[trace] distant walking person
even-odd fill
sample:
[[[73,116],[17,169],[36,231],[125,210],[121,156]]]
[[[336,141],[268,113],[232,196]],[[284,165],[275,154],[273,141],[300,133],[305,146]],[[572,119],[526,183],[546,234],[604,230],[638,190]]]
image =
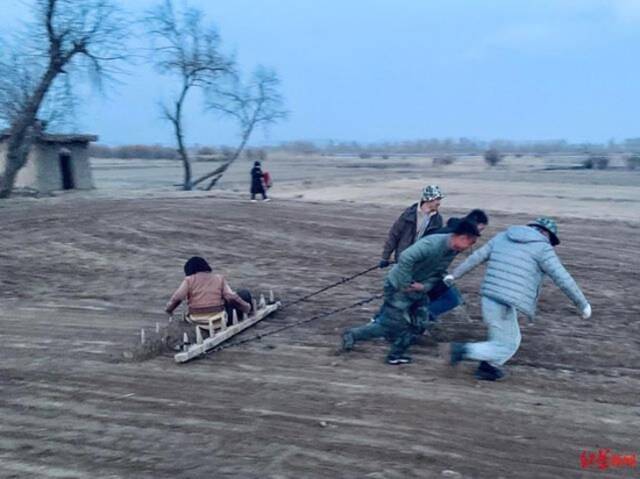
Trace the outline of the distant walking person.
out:
[[[254,202],[257,200],[255,198],[257,194],[261,194],[264,202],[271,200],[267,196],[264,183],[264,174],[261,168],[261,164],[259,161],[255,161],[252,169],[251,170],[251,201]]]
[[[560,243],[555,222],[552,218],[541,217],[526,226],[513,226],[493,237],[490,241],[457,267],[452,274],[445,277],[445,283],[457,280],[482,263],[488,261],[487,267],[481,289],[483,320],[488,328],[488,341],[472,343],[451,343],[449,352],[451,365],[463,360],[481,361],[474,375],[480,380],[499,380],[505,375],[499,367],[506,363],[518,350],[522,338],[517,319],[517,310],[534,319],[539,292],[544,276],[548,275],[553,281],[574,303],[579,309],[584,320],[591,316],[591,307],[581,290],[562,264],[553,247]]]
[[[440,203],[444,196],[437,185],[429,185],[423,189],[420,200],[406,209],[394,223],[390,230],[382,252],[382,258],[379,264],[380,268],[385,268],[391,264],[391,256],[395,251],[395,260],[397,261],[401,253],[431,230],[435,230],[443,227],[443,219],[439,212]]]

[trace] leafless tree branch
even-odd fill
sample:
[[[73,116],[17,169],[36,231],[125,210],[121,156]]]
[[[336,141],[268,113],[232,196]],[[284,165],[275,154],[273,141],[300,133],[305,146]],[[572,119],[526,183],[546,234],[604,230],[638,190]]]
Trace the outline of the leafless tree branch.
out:
[[[157,69],[161,74],[178,77],[181,86],[170,108],[164,103],[163,108],[163,116],[172,124],[176,141],[178,153],[183,165],[184,174],[183,189],[190,190],[193,186],[191,176],[191,162],[184,141],[184,124],[183,117],[184,105],[188,95],[193,88],[212,88],[225,78],[234,74],[235,65],[233,59],[220,52],[220,38],[215,26],[204,24],[204,15],[200,9],[186,8],[181,12],[176,12],[172,0],[165,0],[146,15],[145,24],[153,44],[153,61]]]
[[[118,61],[126,59],[127,23],[113,0],[34,0],[34,18],[28,30],[28,36],[14,36],[10,57],[0,57],[0,118],[10,127],[5,167],[0,178],[0,198],[8,197],[11,193],[17,173],[24,165],[34,136],[33,127],[39,114],[45,109],[73,102],[65,101],[62,94],[72,95],[69,80],[60,78],[87,71],[97,86],[101,86],[102,80],[119,71],[117,65]]]
[[[242,85],[237,77],[230,88],[209,90],[209,99],[207,103],[207,108],[233,118],[238,124],[240,128],[240,141],[233,154],[217,169],[202,176],[193,181],[193,187],[205,181],[211,180],[205,189],[209,190],[215,186],[224,173],[240,156],[255,129],[259,126],[266,127],[287,117],[288,112],[283,107],[284,101],[280,91],[280,80],[274,71],[260,66],[254,73],[248,85]]]

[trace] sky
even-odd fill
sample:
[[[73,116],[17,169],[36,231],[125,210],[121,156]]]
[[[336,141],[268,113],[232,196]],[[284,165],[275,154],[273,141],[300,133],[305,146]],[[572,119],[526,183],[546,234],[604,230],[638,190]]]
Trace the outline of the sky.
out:
[[[274,68],[280,76],[289,119],[253,136],[252,144],[271,144],[294,140],[353,140],[363,142],[396,141],[425,138],[454,138],[530,140],[557,139],[602,142],[640,136],[637,118],[640,102],[640,0],[190,0],[188,5],[201,8],[218,29],[226,52],[234,52],[241,69],[248,73],[259,64]],[[76,122],[77,130],[98,134],[102,144],[172,144],[172,131],[160,115],[158,101],[169,98],[176,89],[176,79],[159,75],[150,65],[140,64],[128,67],[128,74],[116,85],[108,86],[105,94],[84,91]],[[186,138],[189,144],[214,145],[235,143],[239,132],[232,122],[203,111],[199,97],[192,97],[187,107]],[[31,0],[0,0],[4,17],[0,21],[0,35],[9,35],[22,19],[28,17]],[[158,2],[147,0],[128,0],[122,3],[133,19]],[[131,51],[150,47],[142,34],[130,39]]]

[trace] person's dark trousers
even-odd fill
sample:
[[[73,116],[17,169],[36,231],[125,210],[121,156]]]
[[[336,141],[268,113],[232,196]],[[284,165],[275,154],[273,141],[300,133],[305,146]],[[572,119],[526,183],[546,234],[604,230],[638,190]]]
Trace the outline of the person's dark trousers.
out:
[[[430,319],[435,320],[441,315],[455,308],[464,302],[461,294],[455,286],[448,287],[444,282],[440,281],[427,293],[430,301],[429,306]]]
[[[254,182],[256,183],[252,183],[251,192],[251,199],[254,200],[257,194],[261,194],[263,199],[267,198],[266,192],[261,182]]]
[[[384,302],[374,320],[368,324],[348,330],[357,342],[372,339],[379,337],[384,337],[392,344],[387,357],[392,358],[402,356],[414,340],[415,337],[423,332],[427,321],[428,313],[428,298],[423,294],[409,294],[397,291],[389,282],[385,280],[384,293]]]
[[[226,301],[225,308],[227,315],[227,326],[231,326],[233,318],[233,310],[235,309],[237,313],[239,322],[243,320],[243,311]],[[252,296],[249,290],[245,289],[239,289],[235,291],[237,295],[247,303],[252,304]]]
[[[263,200],[268,198],[264,190],[260,192],[259,192],[262,196]],[[251,199],[254,200],[255,200],[256,193],[252,193],[251,195]]]

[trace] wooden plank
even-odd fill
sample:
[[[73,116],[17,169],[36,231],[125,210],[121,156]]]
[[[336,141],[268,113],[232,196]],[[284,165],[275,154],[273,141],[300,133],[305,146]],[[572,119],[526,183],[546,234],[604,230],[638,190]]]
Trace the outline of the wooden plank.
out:
[[[244,320],[238,323],[228,327],[212,337],[207,338],[200,344],[194,344],[190,346],[188,350],[178,353],[174,357],[175,361],[180,363],[186,362],[202,355],[234,336],[257,323],[269,315],[278,310],[281,306],[280,301],[273,304],[267,305],[263,308],[256,310],[254,315],[249,316]]]

